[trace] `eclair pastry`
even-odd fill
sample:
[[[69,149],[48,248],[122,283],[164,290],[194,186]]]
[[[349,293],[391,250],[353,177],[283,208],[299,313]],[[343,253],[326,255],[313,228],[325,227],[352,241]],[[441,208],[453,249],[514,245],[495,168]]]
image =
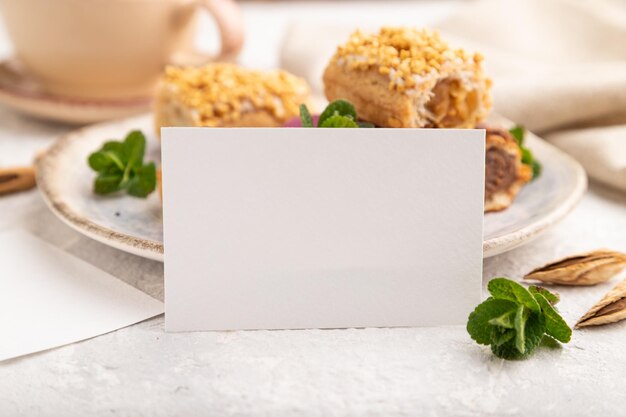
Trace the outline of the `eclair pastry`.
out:
[[[482,126],[477,126],[486,129],[485,201],[485,212],[498,211],[505,209],[511,204],[523,185],[532,180],[532,171],[531,166],[521,163],[521,151],[516,141],[508,131],[502,129]]]
[[[299,114],[299,105],[309,100],[309,87],[305,81],[282,70],[268,71],[260,71],[245,69],[232,64],[216,63],[200,67],[168,67],[158,87],[155,103],[155,122],[158,133],[160,127],[173,126],[240,127],[274,127],[281,126],[289,119]]]
[[[329,101],[342,98],[354,103],[360,117],[382,127],[426,127],[459,128],[474,127],[476,123],[484,119],[491,108],[490,81],[483,72],[481,55],[467,53],[461,49],[452,49],[442,40],[437,32],[404,28],[383,28],[376,34],[367,35],[357,31],[351,35],[347,42],[339,47],[324,72],[325,95]]]

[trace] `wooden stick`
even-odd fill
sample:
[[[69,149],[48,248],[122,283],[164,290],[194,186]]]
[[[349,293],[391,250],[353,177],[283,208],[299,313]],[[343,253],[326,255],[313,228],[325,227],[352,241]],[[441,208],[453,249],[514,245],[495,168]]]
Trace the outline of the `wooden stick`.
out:
[[[34,167],[15,167],[9,168],[0,169],[0,195],[3,195],[26,190],[33,188],[36,184],[35,173]]]

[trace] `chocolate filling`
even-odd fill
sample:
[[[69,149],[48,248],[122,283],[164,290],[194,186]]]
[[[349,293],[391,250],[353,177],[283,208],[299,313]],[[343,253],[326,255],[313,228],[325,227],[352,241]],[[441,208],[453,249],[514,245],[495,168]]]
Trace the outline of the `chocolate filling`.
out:
[[[517,174],[516,170],[515,157],[498,148],[489,148],[486,152],[485,193],[485,199],[488,200],[495,194],[500,191],[507,190],[516,180]]]

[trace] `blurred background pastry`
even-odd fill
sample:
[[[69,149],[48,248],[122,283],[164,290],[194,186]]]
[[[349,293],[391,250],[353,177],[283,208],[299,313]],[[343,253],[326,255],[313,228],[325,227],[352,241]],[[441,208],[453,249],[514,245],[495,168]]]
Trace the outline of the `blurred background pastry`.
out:
[[[299,114],[299,105],[309,101],[309,87],[305,81],[283,70],[261,71],[247,69],[226,63],[217,63],[198,67],[168,67],[158,88],[155,103],[155,120],[157,131],[162,127],[173,126],[238,127],[278,127]]]

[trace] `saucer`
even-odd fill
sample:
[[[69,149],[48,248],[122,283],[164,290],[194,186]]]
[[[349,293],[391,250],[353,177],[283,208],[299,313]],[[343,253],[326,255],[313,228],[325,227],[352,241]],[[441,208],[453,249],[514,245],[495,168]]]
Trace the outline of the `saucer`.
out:
[[[0,60],[0,103],[30,116],[42,119],[73,124],[87,124],[125,117],[145,112],[150,108],[152,97],[138,97],[119,99],[83,98],[59,95],[48,91],[23,69],[15,59]]]

